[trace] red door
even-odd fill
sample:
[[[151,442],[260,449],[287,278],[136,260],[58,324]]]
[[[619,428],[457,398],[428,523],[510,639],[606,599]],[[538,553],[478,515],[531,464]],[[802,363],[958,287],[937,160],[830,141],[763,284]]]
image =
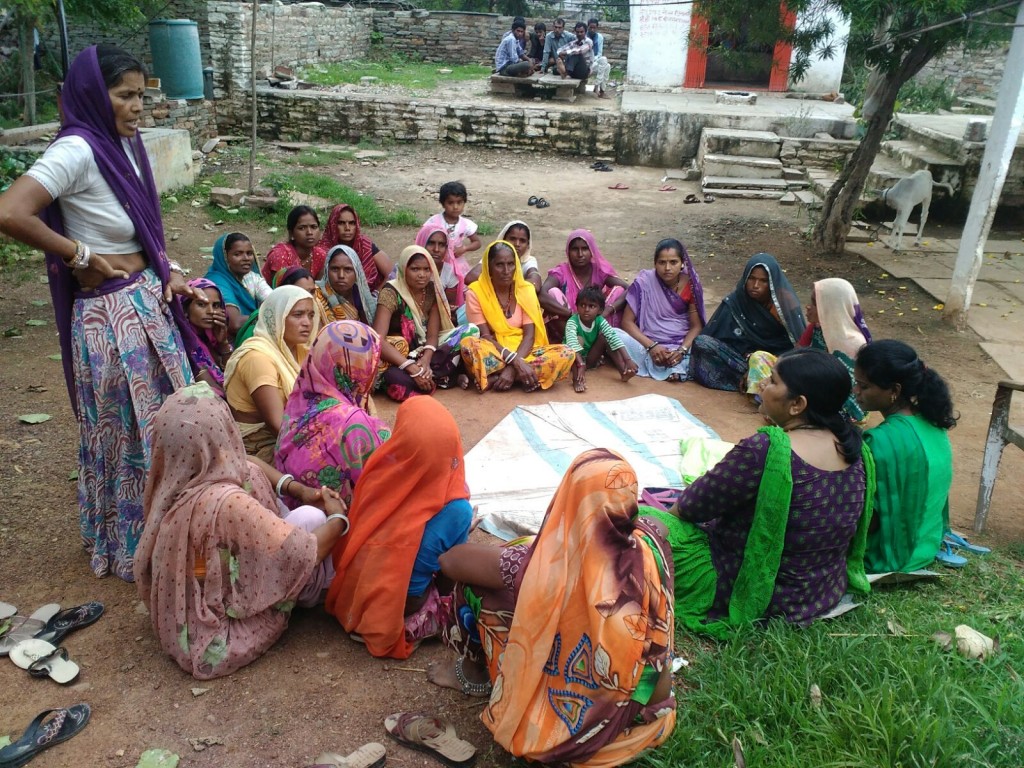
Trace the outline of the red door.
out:
[[[710,31],[709,21],[694,12],[691,17],[690,37],[683,86],[690,88],[705,88],[707,66],[707,48]],[[788,88],[788,72],[793,48],[789,43],[778,42],[774,48],[770,75],[767,90],[773,92],[785,92]],[[784,27],[788,30],[793,30],[796,22],[796,14],[781,3],[780,10]]]

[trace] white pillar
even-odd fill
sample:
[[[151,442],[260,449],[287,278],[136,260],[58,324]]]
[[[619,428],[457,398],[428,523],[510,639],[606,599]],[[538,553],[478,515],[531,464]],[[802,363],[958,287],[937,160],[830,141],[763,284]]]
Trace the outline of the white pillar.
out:
[[[1009,52],[998,93],[996,107],[977,182],[962,236],[953,274],[949,295],[945,303],[944,319],[955,324],[956,330],[964,330],[974,286],[983,263],[984,248],[1024,118],[1024,0],[1022,0],[1017,15]]]
[[[627,69],[627,83],[633,85],[667,87],[681,87],[683,83],[691,16],[691,6],[687,4],[666,4],[661,0],[635,0],[630,6],[630,33]]]

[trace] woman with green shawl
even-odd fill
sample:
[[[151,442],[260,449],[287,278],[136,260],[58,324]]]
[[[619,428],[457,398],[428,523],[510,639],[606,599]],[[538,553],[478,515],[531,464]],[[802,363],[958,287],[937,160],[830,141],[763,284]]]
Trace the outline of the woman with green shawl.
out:
[[[215,283],[223,299],[228,325],[228,337],[235,340],[236,335],[270,293],[272,289],[262,277],[252,242],[244,233],[235,232],[221,236],[214,244],[212,253],[213,263],[204,277]],[[242,341],[236,340],[236,345]]]
[[[677,620],[689,629],[724,637],[732,628],[774,616],[803,626],[833,609],[848,590],[865,593],[870,590],[862,566],[874,489],[873,466],[858,432],[840,412],[851,388],[849,373],[840,361],[820,349],[798,349],[782,354],[762,391],[761,413],[772,425],[739,442],[722,460],[685,489],[669,513],[643,508],[642,513],[656,516],[666,524],[673,551]]]
[[[877,469],[877,491],[874,520],[868,539],[864,565],[868,573],[909,572],[930,566],[940,551],[948,524],[948,498],[953,476],[952,453],[948,432],[957,422],[948,386],[939,374],[927,366],[910,345],[894,340],[883,340],[868,343],[858,353],[854,370],[854,387],[858,402],[865,411],[880,411],[885,419],[880,425],[865,432],[864,438],[874,457]],[[958,558],[949,564],[963,565]]]

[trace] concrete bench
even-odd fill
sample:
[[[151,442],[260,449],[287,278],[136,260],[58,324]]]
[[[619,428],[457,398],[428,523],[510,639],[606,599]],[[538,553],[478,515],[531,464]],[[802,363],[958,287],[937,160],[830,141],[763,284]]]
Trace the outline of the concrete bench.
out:
[[[490,93],[510,95],[532,98],[537,95],[542,95],[552,99],[571,103],[575,101],[577,89],[582,81],[570,78],[563,79],[558,74],[546,74],[535,73],[527,78],[504,76],[494,73],[490,78]]]

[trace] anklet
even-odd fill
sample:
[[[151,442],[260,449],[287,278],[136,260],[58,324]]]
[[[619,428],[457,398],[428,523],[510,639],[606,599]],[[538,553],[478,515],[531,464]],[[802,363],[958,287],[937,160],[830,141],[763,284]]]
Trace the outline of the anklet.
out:
[[[455,667],[456,677],[464,694],[479,697],[490,696],[492,690],[492,686],[490,682],[482,683],[473,683],[469,682],[464,673],[463,665],[465,659],[461,657],[456,660]]]

